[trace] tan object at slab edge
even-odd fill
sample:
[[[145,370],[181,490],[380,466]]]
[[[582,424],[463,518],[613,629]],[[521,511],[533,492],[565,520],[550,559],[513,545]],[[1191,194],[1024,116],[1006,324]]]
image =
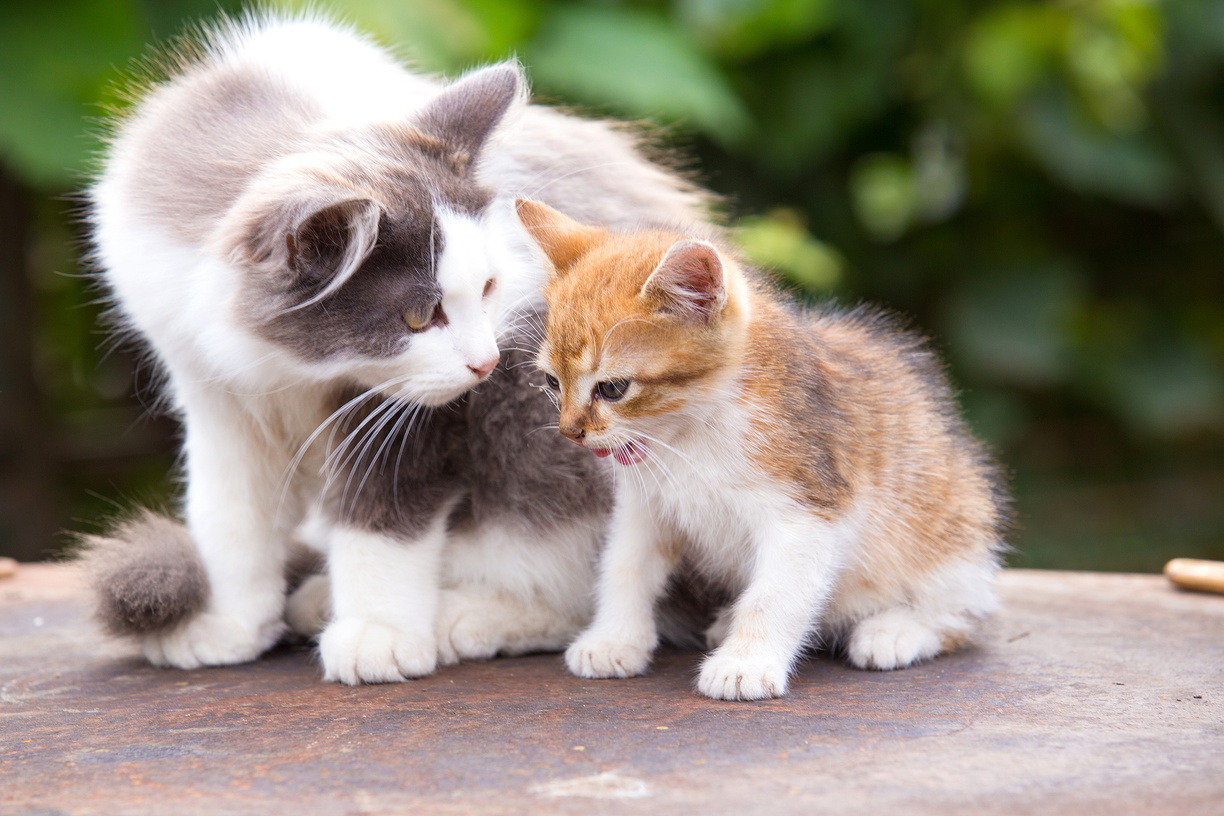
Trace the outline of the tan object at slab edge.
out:
[[[17,572],[18,564],[14,559],[5,557],[0,557],[0,578],[6,578],[14,576]]]
[[[1179,558],[1169,561],[1164,568],[1164,573],[1174,584],[1188,589],[1220,593],[1224,594],[1224,562],[1194,559]]]

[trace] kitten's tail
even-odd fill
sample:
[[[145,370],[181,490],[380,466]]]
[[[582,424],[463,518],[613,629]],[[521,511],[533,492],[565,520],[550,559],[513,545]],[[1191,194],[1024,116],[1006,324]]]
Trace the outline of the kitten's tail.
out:
[[[207,573],[190,533],[182,522],[144,509],[132,518],[119,524],[106,536],[82,536],[83,560],[94,596],[95,618],[114,635],[142,635],[169,630],[204,609],[210,591]]]

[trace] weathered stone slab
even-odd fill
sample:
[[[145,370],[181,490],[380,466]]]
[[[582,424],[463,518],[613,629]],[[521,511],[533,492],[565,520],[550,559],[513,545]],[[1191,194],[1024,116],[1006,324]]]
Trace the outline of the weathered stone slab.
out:
[[[756,703],[714,702],[690,691],[699,655],[665,652],[647,678],[595,682],[569,676],[556,654],[464,664],[407,684],[353,688],[324,683],[309,649],[284,648],[251,665],[194,671],[158,670],[142,662],[133,646],[104,639],[89,622],[80,576],[71,566],[36,565],[0,582],[0,813],[50,814],[475,814],[750,813],[773,814],[1208,814],[1224,812],[1224,596],[1180,592],[1158,576],[1011,571],[1002,580],[1006,608],[977,647],[902,672],[858,672],[829,657],[807,662],[786,699]]]

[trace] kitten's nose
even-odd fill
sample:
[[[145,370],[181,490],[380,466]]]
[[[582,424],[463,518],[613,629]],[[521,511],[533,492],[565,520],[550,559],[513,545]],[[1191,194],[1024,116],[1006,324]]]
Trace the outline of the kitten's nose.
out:
[[[496,357],[477,366],[477,365],[468,364],[468,368],[479,377],[482,379],[488,376],[494,369],[499,361]]]
[[[562,435],[571,440],[579,443],[585,435],[585,431],[576,426],[569,426],[567,427],[560,427],[559,430]]]

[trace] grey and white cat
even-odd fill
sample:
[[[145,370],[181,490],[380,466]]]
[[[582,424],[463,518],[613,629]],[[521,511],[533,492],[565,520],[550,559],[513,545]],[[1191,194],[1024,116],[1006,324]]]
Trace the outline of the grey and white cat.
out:
[[[304,629],[331,603],[319,645],[326,678],[348,683],[396,681],[429,673],[441,662],[564,646],[590,617],[593,563],[609,502],[604,472],[573,445],[538,429],[556,421],[550,401],[537,388],[530,328],[538,318],[542,260],[513,213],[513,197],[529,194],[583,221],[629,227],[644,219],[682,223],[706,217],[707,197],[676,175],[642,158],[632,136],[611,126],[527,104],[525,79],[514,63],[485,68],[444,86],[407,70],[363,37],[319,18],[259,15],[220,24],[174,58],[170,77],[151,85],[117,127],[90,199],[96,260],[123,326],[146,340],[165,376],[166,393],[185,426],[185,526],[150,513],[96,544],[93,561],[102,614],[113,630],[139,635],[150,662],[184,668],[251,661],[285,633],[286,568],[294,538],[308,538],[326,551],[330,593],[315,579],[304,586],[290,609]]]

